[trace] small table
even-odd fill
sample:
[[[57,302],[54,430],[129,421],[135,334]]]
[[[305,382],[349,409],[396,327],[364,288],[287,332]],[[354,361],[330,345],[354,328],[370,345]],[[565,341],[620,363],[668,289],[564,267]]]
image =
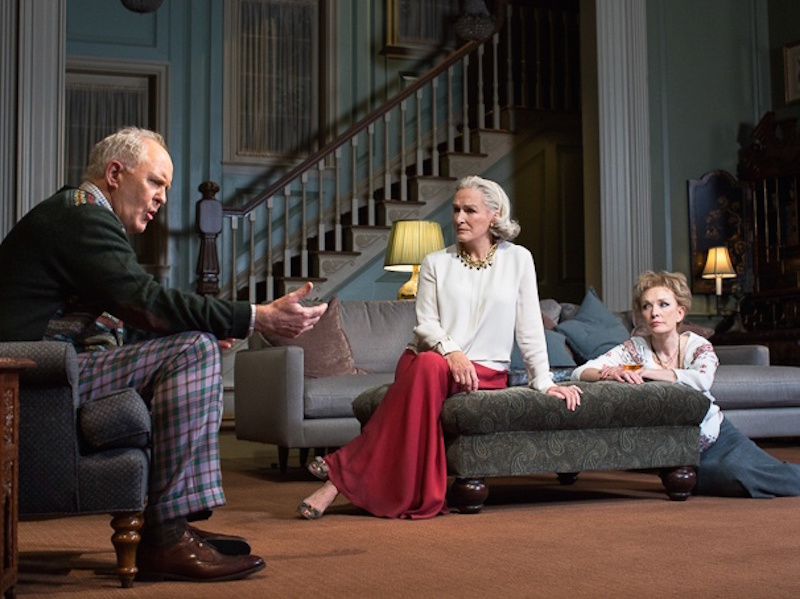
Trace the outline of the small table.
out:
[[[17,505],[18,479],[19,390],[18,381],[19,374],[23,369],[35,366],[33,360],[0,357],[0,527],[2,538],[0,545],[0,592],[6,599],[14,597],[17,580],[17,561],[18,557],[17,532],[18,509]]]

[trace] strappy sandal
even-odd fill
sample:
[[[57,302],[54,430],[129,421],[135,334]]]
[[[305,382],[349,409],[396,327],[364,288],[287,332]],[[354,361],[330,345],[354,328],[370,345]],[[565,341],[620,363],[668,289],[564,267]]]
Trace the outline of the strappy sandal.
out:
[[[310,462],[307,466],[308,471],[317,478],[324,481],[327,481],[329,477],[329,473],[328,468],[323,458],[319,456],[317,456],[314,461]]]
[[[315,520],[320,518],[323,516],[324,512],[321,511],[304,501],[300,503],[297,509],[298,513],[304,518],[310,520]]]

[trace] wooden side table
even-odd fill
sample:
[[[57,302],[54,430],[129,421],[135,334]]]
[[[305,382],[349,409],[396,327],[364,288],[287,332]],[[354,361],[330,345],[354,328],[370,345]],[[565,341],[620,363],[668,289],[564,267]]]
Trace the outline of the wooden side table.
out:
[[[17,560],[18,556],[17,533],[18,510],[17,505],[18,483],[18,432],[19,396],[18,377],[21,370],[36,365],[30,359],[0,358],[0,526],[2,537],[0,548],[0,592],[6,599],[14,597],[17,580]]]

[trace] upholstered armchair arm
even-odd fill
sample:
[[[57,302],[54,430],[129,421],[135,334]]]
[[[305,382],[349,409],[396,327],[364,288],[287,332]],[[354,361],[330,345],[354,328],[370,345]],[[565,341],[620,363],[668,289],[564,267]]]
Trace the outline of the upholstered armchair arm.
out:
[[[769,347],[762,345],[750,344],[748,345],[735,345],[725,346],[723,345],[715,346],[714,349],[719,359],[720,365],[746,365],[769,366],[770,362]]]
[[[234,371],[235,383],[235,424],[237,437],[246,440],[275,443],[287,447],[304,446],[303,440],[297,437],[301,435],[304,412],[304,349],[294,346],[242,350],[236,354]]]
[[[63,342],[38,341],[34,342],[0,342],[0,355],[31,358],[37,365],[22,372],[20,378],[20,431],[19,436],[20,482],[20,512],[24,514],[70,512],[76,510],[78,457],[77,420],[77,390],[78,370],[75,350],[70,344]]]

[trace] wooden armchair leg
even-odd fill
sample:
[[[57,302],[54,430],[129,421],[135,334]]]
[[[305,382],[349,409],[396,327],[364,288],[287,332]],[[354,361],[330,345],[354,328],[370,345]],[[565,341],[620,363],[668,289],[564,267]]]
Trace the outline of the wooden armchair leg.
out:
[[[136,566],[136,553],[141,537],[139,531],[144,521],[143,512],[128,512],[112,514],[111,526],[114,530],[111,540],[115,548],[117,560],[117,572],[123,588],[131,588],[138,570]]]

